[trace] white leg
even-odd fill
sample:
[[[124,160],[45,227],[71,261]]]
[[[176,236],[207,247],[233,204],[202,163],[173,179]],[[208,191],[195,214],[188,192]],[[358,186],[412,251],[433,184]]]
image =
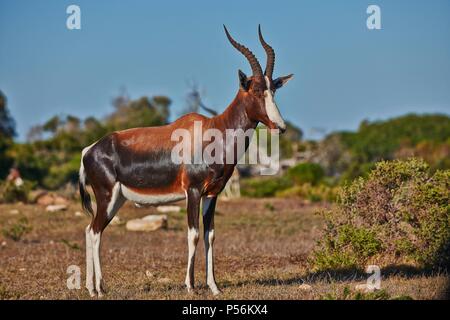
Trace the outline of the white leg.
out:
[[[95,273],[95,288],[99,297],[102,297],[105,292],[104,287],[101,268],[101,261],[100,257],[101,241],[102,232],[95,232],[91,230],[90,234],[92,245],[93,264]],[[112,191],[111,199],[106,209],[106,219],[111,220],[115,215],[125,201],[125,198],[122,196],[120,188],[120,183],[116,183]],[[98,212],[97,214],[102,214]]]
[[[101,268],[100,253],[101,237],[101,233],[95,233],[91,232],[91,234],[93,245],[93,256],[95,275],[95,287],[97,291],[99,297],[103,296],[104,292],[102,286],[102,275]]]
[[[205,245],[206,265],[206,273],[207,283],[214,295],[216,295],[220,294],[220,291],[217,286],[215,281],[214,274],[214,267],[213,246],[215,237],[214,233],[214,229],[212,229],[205,232],[205,237],[204,241]]]
[[[86,287],[88,290],[91,297],[94,297],[96,293],[95,294],[94,285],[94,273],[93,252],[93,246],[91,237],[90,226],[88,226],[85,231],[86,245]]]
[[[204,234],[205,255],[206,267],[206,281],[213,294],[216,295],[220,293],[215,281],[214,274],[214,261],[213,250],[215,237],[214,226],[214,215],[217,198],[211,198],[203,197],[203,208],[202,212],[203,216]]]
[[[198,242],[199,236],[199,232],[198,228],[189,228],[188,233],[188,264],[186,278],[185,283],[189,292],[193,291],[194,285],[194,268],[196,248]]]

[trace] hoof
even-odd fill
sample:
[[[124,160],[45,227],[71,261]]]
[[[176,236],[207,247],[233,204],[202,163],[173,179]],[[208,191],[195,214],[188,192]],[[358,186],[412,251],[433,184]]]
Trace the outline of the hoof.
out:
[[[104,296],[107,292],[106,287],[105,289],[105,285],[103,281],[103,279],[100,283],[100,284],[97,289],[98,297],[100,298]]]
[[[187,287],[187,290],[188,294],[194,295],[195,293],[196,295],[196,292],[194,288],[192,287]]]
[[[103,285],[100,289],[101,290],[97,290],[98,297],[101,298],[107,293],[105,289],[103,289]]]
[[[90,297],[92,297],[92,298],[97,296],[97,293],[95,289],[94,288],[86,287],[87,291],[88,290]]]
[[[222,293],[219,289],[215,283],[212,284],[207,286],[211,289],[211,290],[213,294],[214,295],[216,296]]]
[[[218,289],[214,290],[212,290],[212,292],[214,296],[218,296],[222,294],[222,292]]]

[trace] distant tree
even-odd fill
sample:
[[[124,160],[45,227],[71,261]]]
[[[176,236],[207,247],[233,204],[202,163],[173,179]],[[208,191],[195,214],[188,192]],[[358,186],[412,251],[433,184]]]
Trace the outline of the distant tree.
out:
[[[97,128],[102,126],[101,122],[94,117],[89,117],[84,120],[84,126],[85,130],[90,131],[96,130]]]
[[[60,127],[62,123],[61,118],[60,120],[59,116],[54,116],[46,122],[43,126],[43,130],[46,132],[51,132],[49,133],[55,134]]]
[[[69,114],[66,118],[66,120],[64,126],[64,130],[67,132],[71,133],[78,132],[80,129],[80,123],[81,123],[80,119],[74,116],[70,115]]]
[[[301,141],[303,134],[302,130],[289,121],[286,121],[286,129],[285,133],[279,136],[280,152],[280,158],[285,159],[293,157],[295,152],[298,151],[299,145]]]
[[[16,132],[15,123],[14,119],[11,116],[7,107],[7,99],[5,95],[4,95],[2,91],[0,91],[0,139],[11,139],[16,136]]]
[[[93,117],[89,117],[84,120],[84,138],[83,145],[89,145],[99,139],[107,133],[107,129],[106,128],[99,120]]]
[[[137,127],[142,127],[163,125],[168,123],[168,105],[164,106],[156,106],[153,101],[146,97],[141,97],[140,99],[134,100],[130,100],[126,105],[122,105],[117,108],[115,112],[110,115],[106,120],[106,125],[109,131],[119,130]]]
[[[33,125],[29,130],[26,137],[27,142],[32,143],[43,139],[43,131],[44,133],[43,126],[41,125]]]
[[[303,131],[298,127],[291,122],[290,121],[286,121],[286,124],[287,128],[285,133],[283,134],[285,138],[293,142],[297,142],[301,140],[303,137]]]
[[[136,100],[131,100],[127,93],[122,93],[111,101],[114,107],[114,112],[105,118],[104,125],[108,131],[112,131],[138,127],[155,126],[167,124],[169,120],[169,108],[172,100],[165,96],[156,96],[152,98],[142,97]]]
[[[407,145],[414,147],[420,143],[425,141],[444,142],[448,141],[450,134],[450,117],[438,114],[432,115],[422,115],[411,114],[383,121],[368,122],[367,120],[362,122],[358,130],[354,139],[348,140],[349,146],[353,151],[355,155],[365,162],[372,162],[384,159],[389,160],[393,159],[396,150]]]
[[[8,155],[8,151],[13,145],[13,139],[16,135],[15,122],[8,110],[7,105],[7,99],[5,95],[0,91],[0,164],[0,179],[3,179],[8,173],[10,168],[13,163],[13,159]]]
[[[46,143],[39,141],[37,142],[20,144],[16,144],[9,150],[14,160],[14,163],[20,171],[21,175],[24,179],[38,182],[39,185],[43,186],[42,182],[46,175],[47,175],[53,161],[55,161],[56,156],[54,154],[55,151],[51,151],[46,148]]]
[[[190,84],[190,89],[186,97],[186,106],[184,110],[183,108],[182,114],[195,113],[199,113],[201,109],[202,110],[207,112],[209,116],[214,116],[218,115],[218,112],[212,108],[205,105],[202,100],[202,95],[200,91],[199,87],[197,83],[193,82],[194,83]]]
[[[119,92],[118,96],[112,99],[112,104],[115,109],[118,110],[123,107],[127,106],[130,100],[129,94],[128,93],[125,87],[121,87],[119,91]]]
[[[317,161],[324,169],[327,175],[333,177],[337,177],[343,173],[349,166],[352,160],[352,157],[348,148],[344,145],[343,141],[342,134],[338,133],[334,133],[329,135],[325,138],[319,142],[315,152]]]
[[[168,121],[170,114],[170,110],[169,108],[172,102],[169,97],[163,96],[153,96],[152,101],[157,110],[157,111],[161,116],[163,118],[167,120],[165,121]]]
[[[323,161],[322,163],[327,173],[341,176],[342,180],[352,180],[357,177],[365,175],[373,168],[375,163],[382,160],[405,159],[412,156],[423,158],[429,163],[432,169],[448,169],[450,165],[449,157],[450,153],[450,117],[442,114],[427,114],[423,115],[410,114],[403,116],[383,121],[371,122],[367,120],[362,121],[356,132],[335,132],[327,136],[321,143],[317,151]]]

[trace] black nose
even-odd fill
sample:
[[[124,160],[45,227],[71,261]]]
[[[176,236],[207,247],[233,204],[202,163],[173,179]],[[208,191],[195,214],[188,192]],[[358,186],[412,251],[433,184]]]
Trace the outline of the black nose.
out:
[[[284,128],[282,128],[278,126],[279,131],[280,129],[281,134],[282,134],[286,131],[286,127]]]

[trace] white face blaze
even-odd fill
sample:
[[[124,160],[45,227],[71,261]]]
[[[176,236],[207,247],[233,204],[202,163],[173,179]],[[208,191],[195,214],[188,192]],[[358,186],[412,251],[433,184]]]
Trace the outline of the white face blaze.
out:
[[[286,129],[286,125],[273,98],[273,94],[270,89],[270,82],[269,77],[265,76],[266,85],[268,89],[264,91],[264,95],[265,103],[266,113],[268,117],[274,124],[278,126],[279,129],[284,130]]]

